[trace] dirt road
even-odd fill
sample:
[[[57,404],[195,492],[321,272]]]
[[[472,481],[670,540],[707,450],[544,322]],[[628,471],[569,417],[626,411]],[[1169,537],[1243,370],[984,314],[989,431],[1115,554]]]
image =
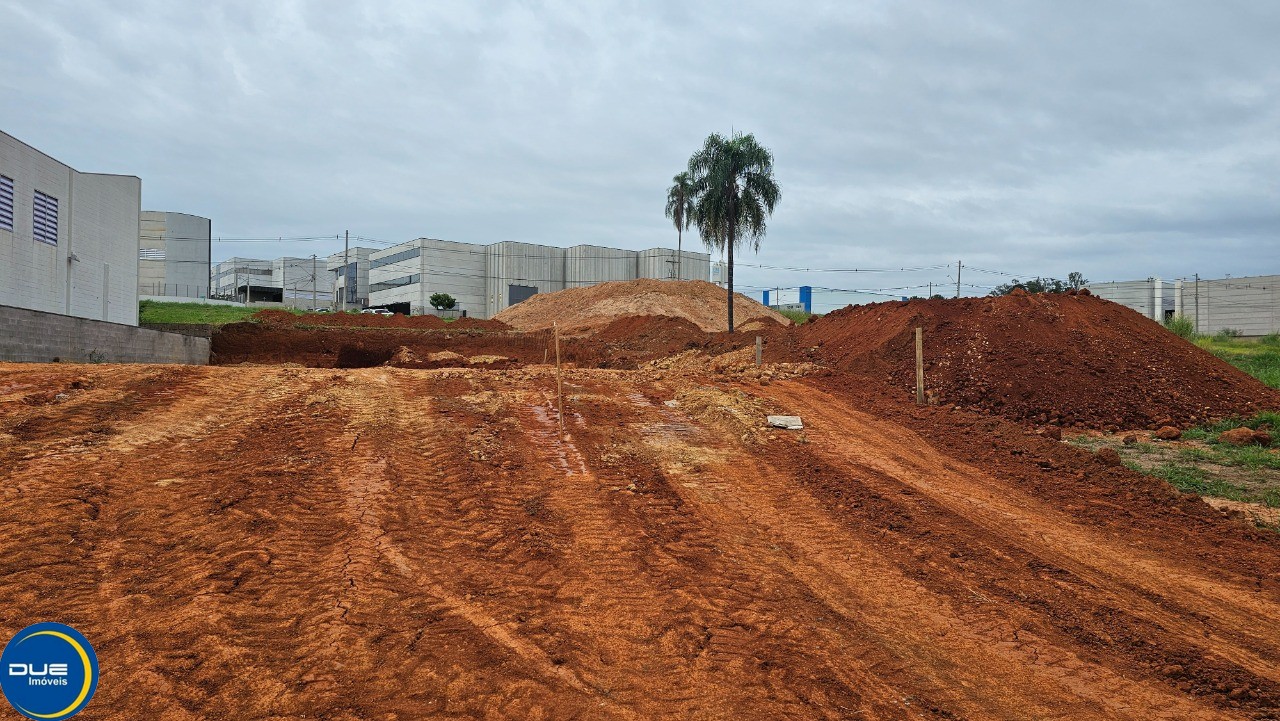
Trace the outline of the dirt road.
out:
[[[75,625],[95,643],[103,670],[99,691],[83,718],[370,719],[465,718],[1280,719],[1280,542],[1197,510],[1157,512],[1164,501],[1139,488],[1117,499],[1107,473],[1069,447],[993,458],[982,436],[940,435],[938,418],[887,420],[834,389],[798,381],[732,388],[621,371],[575,370],[567,382],[569,439],[558,438],[553,379],[543,368],[514,371],[0,365],[0,575],[0,628],[6,636],[29,623],[54,619]],[[771,407],[805,416],[804,433],[761,433],[749,413]]]

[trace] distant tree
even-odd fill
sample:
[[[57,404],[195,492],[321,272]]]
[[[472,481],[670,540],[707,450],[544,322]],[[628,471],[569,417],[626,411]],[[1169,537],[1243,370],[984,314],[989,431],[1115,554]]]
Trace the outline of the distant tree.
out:
[[[696,208],[693,181],[688,171],[676,174],[673,178],[673,185],[668,189],[667,200],[665,211],[666,217],[672,220],[678,232],[678,237],[676,267],[676,279],[682,279],[682,233],[690,227],[693,221]]]
[[[438,310],[444,310],[453,309],[456,305],[456,300],[450,295],[446,293],[434,293],[429,297],[429,302],[432,307]]]
[[[932,294],[934,295],[930,296],[930,300],[943,300],[944,296],[940,294]]]
[[[1018,288],[1030,294],[1045,293],[1061,293],[1074,288],[1070,280],[1064,281],[1059,279],[1044,277],[1038,277],[1025,281],[1014,278],[1011,282],[997,286],[991,291],[990,295],[995,296],[1008,295]],[[1089,282],[1077,273],[1072,273],[1080,283],[1080,287]]]
[[[1084,287],[1089,283],[1088,279],[1084,278],[1082,274],[1078,272],[1071,272],[1068,277],[1067,283],[1071,289],[1078,290]]]
[[[728,331],[733,333],[733,255],[737,246],[745,240],[751,241],[752,248],[757,251],[766,232],[766,220],[772,213],[781,195],[781,191],[774,177],[772,152],[758,143],[752,134],[733,134],[729,139],[715,133],[707,137],[702,148],[689,159],[689,172],[693,182],[696,203],[694,221],[704,242],[714,250],[725,249],[727,254]]]

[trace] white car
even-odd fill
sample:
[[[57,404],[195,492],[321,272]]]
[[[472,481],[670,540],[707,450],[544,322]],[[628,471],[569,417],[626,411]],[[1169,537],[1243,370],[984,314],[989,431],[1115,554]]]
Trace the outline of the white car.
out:
[[[367,309],[363,309],[360,313],[368,314],[372,314],[388,316],[395,315],[390,311],[383,308],[369,308]]]

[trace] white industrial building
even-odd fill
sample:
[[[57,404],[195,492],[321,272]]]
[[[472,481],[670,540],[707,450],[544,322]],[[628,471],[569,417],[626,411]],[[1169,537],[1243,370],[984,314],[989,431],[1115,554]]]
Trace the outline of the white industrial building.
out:
[[[143,211],[140,216],[140,227],[138,249],[138,291],[140,296],[175,298],[208,298],[210,293],[211,249],[211,221],[207,218],[178,212]]]
[[[279,295],[272,290],[272,261],[248,258],[233,257],[214,265],[211,280],[212,297],[225,300],[239,300],[268,301]]]
[[[236,257],[214,264],[211,282],[214,298],[228,300],[279,303],[302,308],[331,307],[333,299],[332,285],[327,279],[328,258],[309,257],[285,257],[269,260]]]
[[[487,318],[533,295],[604,282],[633,280],[637,278],[707,280],[710,273],[709,254],[688,251],[678,252],[663,248],[635,251],[587,245],[564,248],[508,241],[486,245],[422,238],[371,253],[369,261],[369,304],[377,307],[400,306],[417,315],[429,311],[431,294],[447,293],[457,301],[457,308],[474,317]]]
[[[1168,281],[1157,278],[1088,284],[1088,288],[1096,295],[1126,306],[1157,322],[1163,322],[1177,315],[1191,319],[1198,333],[1211,334],[1230,329],[1246,336],[1260,336],[1280,332],[1280,275],[1216,279],[1181,279]]]
[[[0,284],[0,305],[132,325],[138,322],[138,252],[141,180],[135,176],[83,173],[0,131],[0,268],[4,269]]]
[[[326,262],[326,270],[333,274],[332,299],[336,309],[342,309],[344,290],[346,294],[346,305],[348,309],[367,307],[369,298],[369,278],[370,256],[379,250],[374,248],[360,247],[353,247],[329,256]]]

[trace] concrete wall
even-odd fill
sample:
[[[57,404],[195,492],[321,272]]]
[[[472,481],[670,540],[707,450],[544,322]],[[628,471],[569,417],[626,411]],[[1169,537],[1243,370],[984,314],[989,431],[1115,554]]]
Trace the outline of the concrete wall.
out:
[[[488,256],[486,286],[486,317],[491,317],[509,306],[509,286],[513,285],[535,287],[540,294],[565,289],[565,249],[533,244],[507,241],[486,246]]]
[[[1180,305],[1182,314],[1196,321],[1201,333],[1213,334],[1226,329],[1236,330],[1247,336],[1259,336],[1280,332],[1280,274],[1227,279],[1201,280],[1198,284],[1193,280],[1183,280],[1180,284]]]
[[[208,339],[150,330],[131,325],[119,324],[0,305],[0,362],[79,362],[208,364],[211,343]]]
[[[0,304],[137,325],[137,262],[141,185],[138,177],[81,173],[6,134],[0,132],[0,174],[14,180],[14,229],[0,229]],[[36,240],[33,216],[35,192],[40,192],[58,200],[56,244]]]
[[[142,211],[140,218],[139,259],[139,295],[151,295],[202,298],[209,296],[211,268],[211,220],[202,217],[183,213],[153,211]]]
[[[453,296],[457,302],[456,310],[466,310],[470,316],[486,317],[486,283],[488,255],[484,247],[472,244],[425,238],[421,242],[423,251],[421,312],[430,312],[429,298],[433,293],[442,292]]]
[[[601,282],[634,280],[637,276],[637,252],[590,245],[578,245],[566,249],[564,254],[565,272],[565,288],[586,286]]]
[[[1156,279],[1089,284],[1089,288],[1096,295],[1129,307],[1158,322],[1174,315],[1184,315],[1195,323],[1198,332],[1211,335],[1226,329],[1235,330],[1246,336],[1259,336],[1280,332],[1280,274],[1226,279],[1168,281]]]
[[[656,248],[637,252],[637,278],[672,279],[677,278],[677,253],[674,249]],[[679,280],[708,280],[710,276],[710,260],[708,254],[691,251],[682,251],[679,255]]]
[[[1091,284],[1086,287],[1095,295],[1128,307],[1148,318],[1162,322],[1163,316],[1160,311],[1163,306],[1163,297],[1158,307],[1155,298],[1155,287],[1162,285],[1154,279],[1111,282]]]

